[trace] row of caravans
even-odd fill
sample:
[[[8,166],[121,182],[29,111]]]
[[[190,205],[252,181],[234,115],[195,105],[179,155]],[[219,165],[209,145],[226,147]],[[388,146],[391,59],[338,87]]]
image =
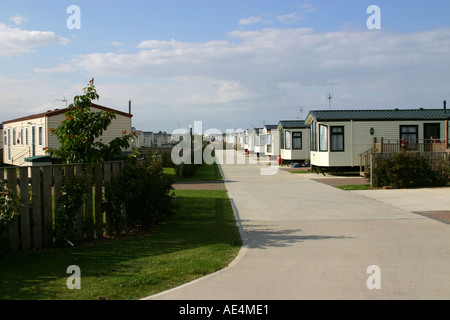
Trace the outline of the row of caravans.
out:
[[[309,150],[310,126],[299,120],[293,120],[291,121],[280,121],[278,125],[266,125],[262,128],[254,128],[248,129],[235,140],[242,143],[237,147],[249,154],[255,154],[259,157],[267,157],[268,160],[276,160],[280,158],[286,161],[304,161],[309,159]]]
[[[280,121],[277,126],[273,125],[258,129],[247,129],[237,141],[242,141],[240,147],[248,153],[252,153],[273,160],[279,158],[286,162],[310,162],[313,167],[360,167],[361,155],[366,152],[375,148],[383,148],[388,152],[394,152],[404,148],[417,151],[442,152],[449,152],[449,125],[450,115],[444,102],[444,109],[422,109],[364,110],[328,110],[310,111],[305,120]]]

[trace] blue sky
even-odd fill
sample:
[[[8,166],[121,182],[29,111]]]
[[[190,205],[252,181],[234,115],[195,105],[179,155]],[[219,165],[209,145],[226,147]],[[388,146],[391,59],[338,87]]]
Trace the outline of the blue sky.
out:
[[[187,0],[71,1],[43,0],[0,2],[0,122],[65,106],[58,101],[66,97],[70,102],[94,76],[100,99],[99,104],[124,111],[128,111],[128,100],[132,100],[135,127],[141,130],[170,132],[179,127],[186,128],[195,121],[203,121],[203,129],[214,128],[221,130],[276,124],[281,120],[304,118],[309,110],[328,108],[328,93],[333,95],[332,105],[334,109],[405,108],[440,108],[443,100],[449,98],[450,44],[450,28],[449,24],[450,2],[446,0],[370,0],[317,1],[227,0],[191,1]],[[366,12],[369,5],[379,5],[381,12],[381,30],[369,30],[365,24],[370,15]],[[71,4],[80,7],[81,30],[67,29],[67,9]]]

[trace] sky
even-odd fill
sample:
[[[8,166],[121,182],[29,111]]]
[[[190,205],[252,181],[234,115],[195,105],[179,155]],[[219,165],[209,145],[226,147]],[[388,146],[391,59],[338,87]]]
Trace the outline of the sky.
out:
[[[444,100],[450,98],[450,0],[326,0],[312,1],[290,0],[121,0],[111,1],[89,0],[22,0],[8,1],[0,0],[0,122],[65,107],[65,98],[69,105],[93,77],[100,99],[95,103],[128,113],[128,102],[132,103],[133,125],[138,130],[172,132],[179,128],[187,129],[195,121],[203,123],[201,130],[216,129],[221,131],[262,127],[266,124],[277,124],[282,120],[305,119],[310,110],[351,109],[440,108]],[[368,10],[371,5],[377,5],[377,11]]]

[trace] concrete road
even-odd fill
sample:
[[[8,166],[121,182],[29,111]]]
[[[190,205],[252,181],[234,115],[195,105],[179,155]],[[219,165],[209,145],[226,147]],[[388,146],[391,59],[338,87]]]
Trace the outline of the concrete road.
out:
[[[245,244],[236,260],[228,268],[175,289],[147,298],[167,300],[280,300],[327,299],[450,299],[450,225],[411,212],[418,208],[412,203],[421,203],[420,211],[449,209],[450,188],[441,189],[440,193],[411,191],[411,198],[405,193],[394,198],[388,189],[384,195],[388,200],[383,202],[383,195],[371,193],[343,191],[312,180],[299,174],[295,175],[281,170],[275,175],[260,175],[261,164],[221,165],[229,195],[236,209]],[[375,265],[379,269],[367,269]]]

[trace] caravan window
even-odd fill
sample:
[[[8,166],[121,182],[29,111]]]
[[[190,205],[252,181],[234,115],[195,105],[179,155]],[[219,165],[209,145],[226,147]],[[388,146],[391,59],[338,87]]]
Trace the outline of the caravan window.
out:
[[[43,127],[39,127],[38,130],[38,142],[39,146],[42,146],[43,144]]]
[[[314,120],[311,125],[311,136],[310,147],[311,151],[317,151],[317,124]]]
[[[286,131],[285,134],[285,147],[284,149],[290,150],[291,148],[291,133],[290,131]]]
[[[302,132],[294,132],[293,135],[293,149],[296,150],[301,150],[302,148]]]
[[[404,139],[410,143],[411,144],[416,144],[418,139],[418,126],[416,125],[412,125],[410,126],[400,126],[400,137],[402,140]]]
[[[339,152],[344,151],[344,127],[342,126],[334,126],[336,127],[331,127],[331,151],[334,152]]]
[[[327,152],[328,150],[328,126],[324,125],[320,125],[319,128],[319,151],[323,152]]]

